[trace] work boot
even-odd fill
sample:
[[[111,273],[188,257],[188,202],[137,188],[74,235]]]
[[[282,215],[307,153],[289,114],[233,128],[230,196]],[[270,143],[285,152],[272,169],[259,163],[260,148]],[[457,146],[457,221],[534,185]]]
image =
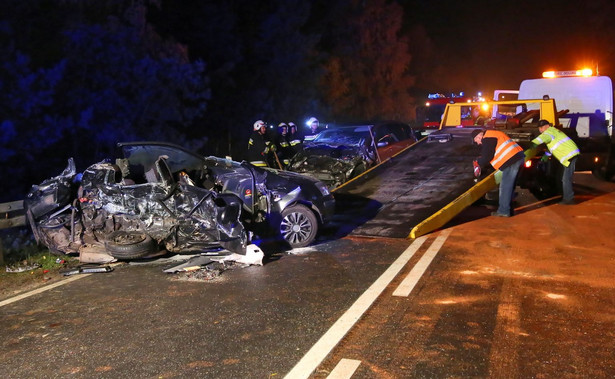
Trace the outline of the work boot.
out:
[[[561,200],[559,203],[559,204],[564,205],[572,205],[576,204],[576,202],[574,198],[573,199],[567,200]]]
[[[493,212],[492,211],[491,216],[500,217],[510,217],[510,215],[500,213],[496,211],[497,212]]]

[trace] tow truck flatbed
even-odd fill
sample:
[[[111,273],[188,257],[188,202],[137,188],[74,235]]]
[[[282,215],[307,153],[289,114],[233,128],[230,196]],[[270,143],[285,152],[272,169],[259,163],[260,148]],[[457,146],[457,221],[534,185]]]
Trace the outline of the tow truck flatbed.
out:
[[[414,227],[443,208],[475,185],[472,170],[472,160],[476,158],[479,149],[471,143],[471,133],[474,128],[447,128],[434,132],[394,157],[371,170],[355,180],[346,183],[335,190],[336,199],[352,209],[350,217],[355,217],[359,214],[367,215],[365,222],[355,227],[351,235],[373,236],[406,238]],[[360,212],[356,207],[363,205],[365,212]],[[360,198],[369,199],[361,203]],[[360,223],[356,218],[353,222]]]
[[[479,154],[478,148],[472,144],[471,133],[476,127],[462,127],[461,119],[462,109],[476,106],[476,102],[447,104],[439,130],[350,181],[334,189],[337,205],[341,209],[339,223],[345,226],[347,234],[362,236],[374,236],[400,238],[414,238],[442,227],[456,215],[496,187],[500,171],[492,172],[476,184],[472,172],[472,162]],[[532,116],[558,124],[558,113],[553,99],[533,99],[528,100],[484,102],[489,105],[512,105],[525,107],[533,103],[539,110]],[[536,155],[536,147],[525,150],[526,160]],[[504,125],[504,132],[513,133],[517,127],[508,130],[508,125]]]

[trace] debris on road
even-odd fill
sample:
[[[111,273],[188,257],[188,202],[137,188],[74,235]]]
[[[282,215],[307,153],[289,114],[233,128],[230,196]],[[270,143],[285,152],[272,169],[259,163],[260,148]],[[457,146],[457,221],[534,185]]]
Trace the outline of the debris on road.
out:
[[[174,273],[188,271],[192,271],[200,269],[213,262],[214,262],[210,257],[206,256],[193,256],[185,262],[179,265],[163,270],[163,272],[168,273]]]
[[[113,271],[113,268],[110,266],[83,266],[79,267],[72,268],[68,269],[59,271],[62,275],[67,276],[78,274],[87,273],[104,273]]]
[[[232,254],[228,256],[222,258],[221,261],[233,261],[247,265],[257,265],[261,266],[263,265],[262,261],[264,257],[264,253],[256,244],[251,244],[246,247],[246,255]]]
[[[23,272],[36,269],[40,267],[41,267],[39,263],[35,263],[30,265],[14,266],[6,266],[6,272],[9,273],[16,273]]]
[[[200,255],[191,257],[187,261],[164,270],[165,273],[178,274],[176,280],[201,281],[203,280],[207,281],[212,280],[220,276],[222,272],[226,271],[236,264],[240,264],[245,266],[256,265],[262,266],[262,261],[264,257],[264,252],[256,245],[252,244],[247,246],[245,255],[237,254],[232,254],[222,257],[215,257]]]

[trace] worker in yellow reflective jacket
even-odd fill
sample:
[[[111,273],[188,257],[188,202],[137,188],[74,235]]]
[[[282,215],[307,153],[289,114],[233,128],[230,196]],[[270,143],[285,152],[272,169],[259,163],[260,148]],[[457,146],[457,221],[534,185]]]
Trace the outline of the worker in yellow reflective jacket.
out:
[[[499,188],[499,199],[497,211],[491,213],[492,216],[501,217],[510,217],[512,214],[512,198],[518,172],[524,160],[524,156],[523,149],[506,134],[497,130],[493,130],[475,129],[472,133],[472,138],[473,142],[481,147],[480,155],[475,162],[475,175],[480,175],[480,170],[490,164],[497,170],[502,171],[502,177]]]
[[[536,146],[544,143],[555,158],[560,162],[563,167],[561,171],[561,176],[563,195],[560,204],[570,205],[575,203],[572,182],[573,174],[575,170],[576,161],[580,153],[579,149],[573,140],[563,132],[555,127],[548,121],[543,119],[538,122],[538,128],[541,134],[532,141],[532,145]]]

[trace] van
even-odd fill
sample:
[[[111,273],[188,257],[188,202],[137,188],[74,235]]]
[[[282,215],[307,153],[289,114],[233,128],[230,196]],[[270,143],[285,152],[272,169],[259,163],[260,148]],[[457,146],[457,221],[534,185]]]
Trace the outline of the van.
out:
[[[591,76],[591,72],[580,71],[573,71],[545,72],[542,79],[529,79],[522,82],[519,89],[518,99],[537,99],[550,98],[555,100],[557,108],[560,112],[559,120],[562,130],[574,140],[581,152],[576,165],[576,171],[592,171],[598,178],[609,179],[615,172],[615,167],[611,153],[613,142],[613,88],[611,79],[606,76]]]

